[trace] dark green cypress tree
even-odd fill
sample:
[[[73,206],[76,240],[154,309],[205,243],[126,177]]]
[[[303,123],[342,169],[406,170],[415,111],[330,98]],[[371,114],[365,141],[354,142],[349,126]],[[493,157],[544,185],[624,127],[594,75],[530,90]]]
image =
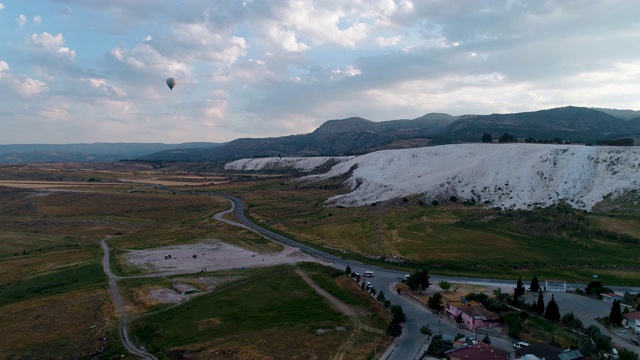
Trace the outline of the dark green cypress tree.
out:
[[[621,326],[623,319],[623,317],[621,312],[620,301],[616,300],[614,300],[609,317],[611,323],[617,326]]]
[[[536,307],[535,309],[538,314],[543,315],[545,310],[545,308],[542,291],[539,290],[539,293],[537,302]]]
[[[517,285],[515,289],[514,290],[514,299],[516,296],[519,297],[525,294],[526,291],[521,279],[521,277],[520,277],[517,282]]]
[[[540,289],[539,280],[538,282],[537,275],[534,275],[530,285],[530,291],[533,292],[538,292]]]
[[[553,294],[551,299],[547,305],[544,315],[545,319],[552,321],[559,321],[561,317],[560,315],[559,308],[555,300]]]

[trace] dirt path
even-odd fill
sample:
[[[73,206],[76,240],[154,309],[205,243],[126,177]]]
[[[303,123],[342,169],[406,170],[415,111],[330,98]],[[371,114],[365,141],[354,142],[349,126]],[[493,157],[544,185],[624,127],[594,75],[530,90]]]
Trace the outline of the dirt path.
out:
[[[109,288],[114,300],[118,314],[120,318],[120,322],[118,327],[118,331],[123,345],[129,353],[148,359],[157,360],[155,356],[149,354],[144,351],[137,348],[129,338],[127,328],[128,319],[127,318],[122,297],[117,286],[117,281],[120,277],[115,276],[112,272],[110,266],[110,251],[106,241],[111,238],[111,235],[101,240],[101,245],[104,252],[102,263],[104,271],[109,280]]]
[[[363,330],[383,335],[385,333],[381,330],[372,328],[364,325],[358,317],[356,312],[351,307],[327,292],[316,284],[300,269],[296,268],[296,273],[310,286],[319,294],[327,299],[334,309],[350,317],[350,318],[354,325],[354,329],[346,340],[337,350],[337,353],[330,359],[337,360],[343,360],[347,350],[355,344],[358,337]]]

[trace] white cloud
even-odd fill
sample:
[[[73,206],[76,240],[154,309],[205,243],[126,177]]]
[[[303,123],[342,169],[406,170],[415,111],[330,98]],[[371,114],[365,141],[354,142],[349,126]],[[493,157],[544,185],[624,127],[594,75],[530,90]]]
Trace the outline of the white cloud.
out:
[[[39,94],[47,90],[48,88],[47,84],[41,81],[27,77],[24,81],[16,83],[16,89],[21,95],[26,96],[30,96],[34,95]]]
[[[144,42],[148,42],[152,40],[152,36],[150,35],[146,36],[143,40]]]
[[[297,41],[295,32],[281,29],[279,25],[272,25],[267,32],[268,40],[277,47],[285,51],[290,52],[300,52],[308,50],[310,47],[303,43]]]
[[[24,26],[28,21],[27,17],[24,14],[20,14],[16,20],[20,26]]]
[[[331,70],[331,74],[330,79],[332,80],[336,80],[344,78],[349,77],[357,76],[362,74],[362,71],[356,67],[349,65],[351,66],[348,66],[343,69],[337,69]]]
[[[387,38],[381,37],[377,37],[375,40],[376,44],[381,47],[396,45],[400,42],[401,38],[401,36],[394,36],[392,37]]]
[[[287,8],[274,9],[274,14],[277,14],[277,23],[282,24],[287,24],[289,29],[294,31],[301,36],[310,38],[316,44],[328,44],[346,47],[355,47],[357,43],[366,38],[370,30],[370,26],[358,20],[360,16],[359,9],[354,9],[342,8],[339,3],[327,2],[314,2],[310,0],[302,0],[289,3]]]
[[[46,49],[47,51],[56,53],[62,55],[67,58],[71,59],[75,58],[76,54],[75,51],[63,46],[64,40],[62,34],[54,35],[47,32],[43,32],[42,34],[32,34],[29,38],[32,44],[38,47]]]
[[[41,25],[42,19],[42,17],[40,16],[34,16],[33,18],[33,22],[37,25]]]
[[[146,43],[141,43],[131,50],[127,50],[126,48],[118,47],[111,50],[111,55],[117,60],[133,70],[137,73],[152,74],[155,76],[158,74],[181,74],[187,77],[192,77],[190,68],[187,64],[164,56],[150,45]]]
[[[0,10],[3,10],[5,6],[4,5],[3,3],[0,3]]]
[[[66,121],[71,119],[71,105],[64,103],[46,103],[39,108],[38,114],[42,117],[51,120],[62,121]]]
[[[202,120],[204,125],[211,126],[216,125],[212,118],[219,119],[223,118],[228,105],[227,101],[220,99],[209,99],[204,110],[204,114],[206,118]]]
[[[3,73],[9,70],[9,66],[8,63],[2,60],[0,60],[0,78],[4,77],[3,76]]]
[[[215,32],[204,23],[192,23],[190,24],[180,24],[174,25],[171,29],[171,39],[167,48],[166,52],[177,58],[185,59],[191,61],[212,61],[229,66],[235,63],[238,59],[246,54],[248,46],[244,38],[236,36],[227,36]]]

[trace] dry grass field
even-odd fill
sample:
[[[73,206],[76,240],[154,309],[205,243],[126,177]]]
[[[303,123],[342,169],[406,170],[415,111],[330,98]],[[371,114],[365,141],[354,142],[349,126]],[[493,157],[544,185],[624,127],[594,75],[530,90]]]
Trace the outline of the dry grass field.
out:
[[[214,239],[240,248],[249,254],[274,254],[282,252],[282,247],[251,232],[212,220],[213,215],[230,207],[227,200],[210,194],[217,191],[232,191],[246,186],[244,182],[231,184],[225,176],[214,174],[190,174],[179,169],[158,170],[146,164],[120,163],[111,166],[100,164],[52,164],[0,167],[0,321],[9,325],[0,327],[0,358],[37,358],[46,352],[50,358],[118,358],[125,353],[117,334],[118,317],[108,292],[107,279],[100,264],[103,254],[99,240],[109,237],[112,270],[121,277],[147,274],[151,269],[128,261],[128,254],[182,246],[190,247]],[[127,301],[126,308],[132,316],[183,306],[204,296],[214,296],[221,288],[263,276],[259,270],[235,269],[215,271],[213,265],[206,274],[184,275],[180,277],[121,280],[121,290]],[[243,337],[237,348],[233,342],[210,339],[191,344],[187,340],[180,350],[208,358],[229,349],[237,349],[234,358],[287,358],[290,350],[300,351],[311,342],[317,342],[317,334],[304,332],[295,337],[285,336],[296,328],[285,326],[271,329],[267,326],[258,333]],[[343,335],[333,331],[312,351],[300,355],[313,358],[337,348],[344,340]],[[179,297],[179,303],[165,301],[175,283],[191,284],[202,292],[196,297]],[[353,349],[356,358],[367,358],[374,338],[372,334],[363,334]],[[215,321],[201,319],[200,326],[204,330],[214,325]],[[170,358],[176,355],[161,346],[158,351]],[[267,340],[272,351],[256,351]],[[247,295],[231,292],[230,302],[238,302],[234,297]],[[314,295],[312,304],[324,301]],[[315,294],[313,290],[306,289],[307,295]],[[229,213],[225,218],[234,220]]]

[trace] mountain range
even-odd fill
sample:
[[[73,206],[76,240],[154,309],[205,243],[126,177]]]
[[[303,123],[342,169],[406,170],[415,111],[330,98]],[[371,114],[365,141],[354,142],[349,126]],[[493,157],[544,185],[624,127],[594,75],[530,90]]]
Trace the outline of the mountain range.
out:
[[[640,136],[640,111],[576,107],[569,106],[540,111],[504,114],[454,116],[442,113],[430,113],[414,119],[401,119],[376,122],[358,117],[326,121],[313,132],[305,134],[265,138],[241,138],[225,143],[142,144],[122,143],[71,144],[67,145],[0,145],[0,163],[54,162],[73,161],[115,161],[123,159],[134,159],[152,161],[210,162],[225,162],[246,158],[266,157],[333,156],[358,155],[380,150],[410,148],[457,143],[480,142],[484,133],[491,133],[494,140],[506,133],[517,139],[528,139],[546,140],[559,139],[565,142],[590,144],[602,140],[630,138],[638,145]]]

